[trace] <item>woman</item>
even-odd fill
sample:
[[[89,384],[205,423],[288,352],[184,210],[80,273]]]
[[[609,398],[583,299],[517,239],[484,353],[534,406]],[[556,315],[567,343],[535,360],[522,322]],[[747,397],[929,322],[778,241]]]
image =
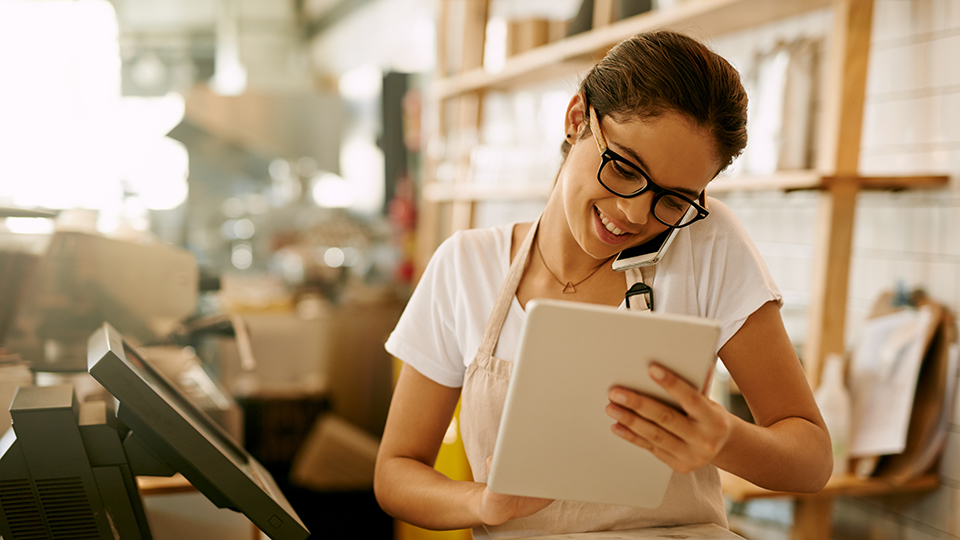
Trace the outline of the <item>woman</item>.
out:
[[[746,143],[746,96],[736,71],[724,60],[691,38],[669,31],[637,35],[614,48],[587,76],[565,112],[564,164],[539,222],[457,233],[437,249],[386,348],[405,363],[397,384],[377,462],[375,489],[380,505],[391,515],[422,527],[440,529],[474,527],[475,536],[525,536],[712,522],[727,526],[716,466],[772,490],[819,491],[829,476],[832,467],[829,438],[779,314],[781,295],[741,225],[723,204],[702,197],[707,184],[742,151]],[[718,353],[751,408],[755,424],[742,421],[661,366],[651,366],[650,375],[683,406],[682,413],[625,388],[612,388],[606,409],[615,435],[651,452],[675,471],[661,507],[652,510],[500,495],[486,488],[487,463],[493,448],[526,303],[533,298],[553,298],[622,306],[626,290],[641,280],[653,287],[657,310],[713,318],[722,325]],[[462,395],[461,428],[475,482],[454,482],[431,468],[455,407]],[[668,252],[653,271],[614,272],[609,263],[620,251],[647,241],[671,228],[680,228]]]

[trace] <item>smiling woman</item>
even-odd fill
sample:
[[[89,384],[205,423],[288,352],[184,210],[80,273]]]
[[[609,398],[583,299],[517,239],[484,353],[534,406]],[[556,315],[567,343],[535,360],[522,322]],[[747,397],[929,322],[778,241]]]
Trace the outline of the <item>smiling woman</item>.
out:
[[[400,519],[431,529],[474,527],[475,538],[528,536],[699,523],[727,525],[717,467],[772,490],[815,491],[822,487],[831,471],[829,438],[780,317],[781,294],[741,224],[724,204],[704,197],[706,185],[742,151],[746,143],[746,96],[737,73],[727,62],[692,38],[667,31],[636,35],[617,46],[588,73],[564,112],[563,163],[544,211],[537,221],[457,233],[437,249],[386,348],[405,363],[396,388],[378,459],[375,489],[383,509]],[[495,493],[486,487],[488,457],[492,455],[527,302],[540,297],[627,307],[623,299],[639,285],[656,298],[656,311],[714,318],[722,330],[715,350],[742,392],[757,423],[745,423],[661,366],[651,367],[650,375],[680,404],[681,412],[628,388],[611,388],[605,412],[610,418],[612,434],[659,458],[675,471],[661,507],[648,509],[532,499]],[[431,468],[458,398],[462,398],[460,424],[474,482],[451,481]],[[617,272],[607,263],[619,253],[665,235],[671,238],[670,248],[654,267]],[[653,301],[630,303],[630,308],[643,309]]]

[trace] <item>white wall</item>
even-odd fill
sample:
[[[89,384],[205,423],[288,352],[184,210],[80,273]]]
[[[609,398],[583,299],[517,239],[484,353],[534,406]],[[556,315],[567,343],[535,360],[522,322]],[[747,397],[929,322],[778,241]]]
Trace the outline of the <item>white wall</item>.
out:
[[[872,192],[859,195],[848,300],[847,343],[852,346],[877,295],[901,282],[909,288],[921,288],[956,314],[960,304],[960,0],[876,0],[860,166],[863,174],[890,175],[926,172],[950,175],[949,188],[926,192]],[[724,197],[748,228],[788,301],[783,311],[792,337],[800,343],[806,330],[805,311],[810,292],[817,195],[809,193],[735,193]],[[839,500],[835,508],[835,538],[880,540],[887,539],[931,540],[960,538],[960,402],[955,402],[947,446],[940,467],[942,487],[930,494]],[[827,36],[824,47],[829,47],[831,13],[827,10],[715,40],[712,45],[741,69],[749,63],[755,44],[802,35]]]

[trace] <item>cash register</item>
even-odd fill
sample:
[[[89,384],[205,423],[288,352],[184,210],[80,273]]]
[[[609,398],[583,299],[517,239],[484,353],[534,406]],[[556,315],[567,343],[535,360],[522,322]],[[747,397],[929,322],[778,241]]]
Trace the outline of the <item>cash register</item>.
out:
[[[177,388],[109,324],[105,324],[89,337],[87,370],[114,398],[113,402],[78,401],[72,385],[19,388],[10,409],[14,427],[0,439],[0,536],[9,540],[53,538],[152,539],[135,478],[139,475],[166,476],[179,472],[215,505],[244,513],[261,531],[274,540],[301,540],[310,534],[268,472],[202,411],[196,408]]]

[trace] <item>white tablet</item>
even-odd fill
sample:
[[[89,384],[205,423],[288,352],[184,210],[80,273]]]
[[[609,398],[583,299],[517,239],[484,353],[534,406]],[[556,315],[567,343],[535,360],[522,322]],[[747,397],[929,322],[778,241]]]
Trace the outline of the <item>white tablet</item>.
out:
[[[698,388],[704,388],[715,359],[720,326],[713,320],[696,317],[622,310],[607,306],[552,300],[533,300],[527,304],[521,342],[508,391],[488,481],[491,491],[507,494],[653,508],[660,505],[673,471],[650,453],[616,436],[610,429],[614,422],[605,412],[610,387],[617,385],[631,388],[670,403],[671,397],[647,375],[651,361],[664,365]]]

